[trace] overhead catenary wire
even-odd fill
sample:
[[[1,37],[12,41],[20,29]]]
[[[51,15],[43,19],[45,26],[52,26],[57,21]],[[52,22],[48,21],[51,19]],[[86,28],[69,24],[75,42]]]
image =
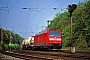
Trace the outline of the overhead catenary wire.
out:
[[[28,20],[25,24],[21,26],[19,30],[28,22],[29,22],[30,12],[31,14],[31,9],[38,9],[36,8],[29,8],[29,12],[30,10],[29,14],[25,17],[26,18],[22,20],[24,21],[27,17],[28,19]],[[43,0],[37,3],[36,4],[34,7],[35,7],[43,1]],[[31,18],[32,19],[38,12]],[[22,9],[26,9],[28,8],[24,8]],[[22,23],[21,21],[20,25]]]
[[[41,12],[42,10],[44,10],[44,8],[47,9],[49,8],[46,6],[47,8],[44,7],[44,8],[43,7],[41,11],[40,10],[36,12],[36,15],[35,16],[30,18],[28,17],[28,22],[26,21],[25,25],[23,25],[23,26],[26,26],[27,23],[30,21],[30,19],[32,20],[39,13],[39,11]],[[30,15],[29,16],[30,16]],[[32,18],[32,19],[31,18]],[[38,23],[37,24],[38,24]],[[22,26],[21,27],[22,27]]]
[[[24,20],[23,18],[23,22],[28,16],[29,18],[31,11],[31,9],[38,9],[36,8],[21,8],[24,9],[29,9],[30,12],[29,13],[25,18]],[[41,2],[37,4],[33,7],[35,7],[39,4],[41,3]]]
[[[60,0],[56,0],[56,1],[45,7],[38,11],[26,22],[19,30],[20,32],[20,29],[26,25],[29,21],[35,17],[38,13],[47,8],[58,1]]]
[[[63,8],[60,7],[62,7],[64,3],[62,3],[62,6],[61,4],[59,8],[51,8],[55,10],[55,11],[50,14],[42,20],[42,21],[49,17],[50,16],[57,10],[62,11]],[[39,23],[35,24],[37,25],[41,23],[40,21]],[[33,29],[33,31],[37,30],[37,28],[35,29]],[[64,9],[66,9],[65,7]],[[67,1],[67,3],[68,3],[68,2]]]
[[[26,20],[27,17],[29,22],[29,20],[30,14],[32,10],[30,9],[37,9],[39,7],[36,5],[39,5],[43,0],[39,2],[38,1],[38,0],[36,1],[39,3],[36,3],[35,7],[34,5],[34,8],[29,8],[29,12],[30,10],[29,14],[24,18],[26,19],[23,19],[23,21]],[[24,25],[20,27],[20,30],[23,26],[24,27]],[[21,21],[20,25],[22,23]],[[27,9],[26,7],[25,9]],[[23,9],[24,9],[24,8],[23,7]]]
[[[53,12],[43,19],[42,20],[42,21],[49,17],[50,16],[57,10],[55,9],[61,9],[59,8],[53,8],[51,8],[56,10],[54,12]],[[32,31],[38,30],[39,27],[36,26],[36,27],[37,28]],[[35,24],[37,25],[41,23],[40,21],[39,23]]]
[[[5,19],[6,30],[7,28],[7,22],[10,11],[12,10],[19,1],[20,0],[17,0],[15,4],[9,9],[7,10],[6,21]],[[9,8],[9,6],[10,0],[8,0],[7,3],[7,8]]]
[[[7,3],[7,9],[9,5],[9,3],[11,1],[8,0]]]
[[[24,26],[31,20],[40,12],[45,9],[59,1],[60,0],[57,0],[47,6],[36,12],[26,23],[22,25],[22,26],[19,30]]]
[[[23,26],[25,28],[26,27],[29,27],[25,25],[27,24],[27,21],[29,22],[31,22],[32,19],[36,17],[34,17],[31,19],[32,16],[30,16],[31,13],[31,10],[29,15],[26,15],[27,17],[25,17],[25,22],[24,23],[26,22],[26,24]],[[39,8],[39,4],[40,4],[41,0],[36,0],[37,2],[36,2],[36,7],[35,8],[38,8],[38,10],[40,10],[43,9],[43,7],[41,7]],[[17,27],[13,26],[14,27],[14,30],[15,28],[19,28],[17,30],[21,28],[23,24],[22,25],[20,24],[20,26],[17,26]],[[11,0],[7,0],[8,2],[7,3],[9,4],[7,6],[11,5],[9,3],[11,2]],[[15,5],[10,11],[15,9],[14,8],[16,9]],[[38,11],[34,11],[34,13],[37,13],[36,15],[39,13]],[[39,22],[35,23],[36,24],[39,26],[38,24],[40,23],[42,24],[41,22],[38,23]],[[7,11],[7,14],[11,15],[9,13],[9,10]],[[52,9],[48,7],[48,8],[45,9]],[[64,5],[64,3],[60,3]],[[26,18],[28,18],[28,20],[26,20]],[[7,8],[10,9],[11,7]],[[46,18],[49,17],[48,15]],[[65,3],[69,1],[66,1]],[[5,18],[9,20],[8,18]],[[35,25],[33,24],[32,26],[34,27],[33,25]],[[29,20],[30,18],[31,20]],[[12,2],[15,3],[15,2]],[[50,15],[51,16],[52,14]],[[39,19],[42,20],[42,19]],[[6,26],[8,26],[6,25]],[[17,1],[17,0],[16,1]],[[43,0],[42,0],[43,1]],[[54,0],[55,1],[55,0]],[[59,0],[60,1],[60,0]],[[38,5],[38,6],[37,5]],[[62,6],[61,6],[62,7]],[[44,8],[45,8],[45,7]],[[57,8],[56,9],[57,9]],[[33,9],[32,9],[33,10]],[[59,9],[58,9],[59,10]],[[40,11],[41,12],[41,11]],[[38,13],[37,13],[38,12]],[[7,15],[6,16],[7,16]],[[8,16],[9,17],[9,16]],[[22,21],[21,21],[22,22]],[[11,26],[12,27],[12,26]],[[33,30],[34,30],[34,29]],[[14,31],[15,31],[15,30]]]
[[[43,19],[41,20],[43,21],[44,20],[53,14],[55,11],[53,12],[47,16]],[[35,26],[38,27],[32,31],[34,31],[38,29],[40,27]],[[36,25],[40,24],[41,22],[38,22]]]
[[[55,11],[51,13],[46,17],[43,19],[42,20],[42,21],[49,17],[50,16],[57,10],[61,11],[60,10],[62,11],[62,8],[60,7],[62,7],[64,3],[62,3],[62,5],[58,8],[52,8],[52,9],[56,10]],[[41,22],[41,21],[36,24],[37,25],[41,23]],[[33,31],[36,30],[35,28]],[[44,9],[43,7],[42,9]],[[59,0],[57,0],[57,1],[58,1]],[[52,4],[53,4],[53,3],[52,2]],[[51,9],[51,8],[50,8],[50,9]]]
[[[5,17],[6,15],[5,20],[2,20],[6,23],[3,25],[5,27],[6,26],[7,18],[7,14],[8,16],[7,11],[9,10],[7,10],[9,2],[9,0],[7,0],[7,2],[6,6],[0,7],[0,10],[2,10],[6,11],[6,13]]]
[[[7,28],[7,21],[9,13],[9,10],[6,10],[7,13],[6,14],[5,24],[6,30]],[[9,6],[10,1],[8,0],[7,3],[7,9]]]
[[[34,18],[35,15],[37,15],[38,12],[43,10],[52,5],[53,3],[49,5],[36,12],[36,14],[31,18],[30,17],[30,21],[33,17]],[[22,27],[25,26],[24,24]],[[26,21],[25,25],[27,23]],[[58,1],[60,0],[56,0]],[[52,9],[54,9],[53,7]],[[29,15],[30,15],[30,14],[29,13]],[[50,13],[50,15],[51,15],[51,14]]]
[[[19,1],[20,0],[17,0],[15,4],[9,9],[9,11],[12,10]]]

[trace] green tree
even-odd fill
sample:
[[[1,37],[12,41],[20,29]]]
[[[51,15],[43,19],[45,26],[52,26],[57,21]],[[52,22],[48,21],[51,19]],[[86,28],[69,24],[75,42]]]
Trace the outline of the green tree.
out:
[[[2,43],[0,41],[0,50],[2,50]]]
[[[9,46],[10,50],[14,50],[15,49],[15,45],[11,43],[9,43]]]
[[[80,34],[78,40],[77,38],[77,42],[76,40],[74,44],[77,50],[85,50],[83,49],[87,48],[88,45],[86,41],[86,36],[85,36],[82,34]]]
[[[8,30],[4,30],[3,28],[3,42],[2,44],[0,40],[0,50],[4,49],[7,50],[8,50],[10,46],[11,49],[18,49],[19,48],[19,44],[20,46],[23,39],[19,34],[14,34],[12,31]],[[15,44],[15,48],[14,46]],[[1,34],[0,33],[0,35],[1,35]]]
[[[79,40],[82,41],[82,42],[79,43],[81,44],[76,46],[81,47],[82,45],[82,48],[87,48],[85,47],[90,47],[90,0],[89,0],[86,2],[79,3],[76,9],[73,13],[72,15],[73,25],[72,23],[73,29],[72,27],[73,31],[72,35],[73,34],[72,40],[73,38],[73,43],[75,43],[79,41]],[[50,25],[50,29],[60,29],[62,31],[63,35],[63,46],[65,47],[69,47],[70,45],[70,20],[69,13],[67,12],[62,13],[58,12],[55,16],[53,20],[57,20],[59,22],[52,22]],[[85,46],[83,47],[83,37],[84,37]],[[80,39],[81,37],[82,39]]]
[[[8,43],[12,42],[14,35],[13,37],[14,34],[9,30],[4,30],[3,42],[6,44],[10,44]]]
[[[14,43],[16,43],[20,45],[21,45],[21,43],[23,39],[19,34],[15,34],[14,37]]]
[[[20,45],[16,43],[15,44],[15,48],[16,50],[20,49]]]

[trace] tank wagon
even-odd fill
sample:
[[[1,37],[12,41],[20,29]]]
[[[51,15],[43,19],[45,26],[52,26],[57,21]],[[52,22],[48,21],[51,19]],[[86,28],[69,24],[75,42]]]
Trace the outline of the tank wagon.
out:
[[[24,39],[21,45],[21,49],[31,49],[34,45],[34,37],[30,37],[25,39]]]

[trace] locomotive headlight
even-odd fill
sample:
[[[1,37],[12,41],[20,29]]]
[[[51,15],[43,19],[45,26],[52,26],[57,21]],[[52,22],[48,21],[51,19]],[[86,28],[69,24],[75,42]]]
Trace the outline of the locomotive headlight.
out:
[[[56,40],[53,38],[49,38],[49,40]]]
[[[54,40],[61,41],[61,38],[49,38],[49,40]]]
[[[61,41],[61,38],[57,38],[56,40]]]
[[[59,43],[61,43],[60,41]]]
[[[50,43],[52,43],[51,41]]]

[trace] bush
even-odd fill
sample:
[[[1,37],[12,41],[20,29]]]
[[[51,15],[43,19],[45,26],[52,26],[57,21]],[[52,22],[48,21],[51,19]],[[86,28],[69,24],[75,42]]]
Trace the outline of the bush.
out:
[[[20,47],[19,44],[15,43],[15,48],[17,51]]]
[[[9,50],[9,46],[6,44],[4,44],[4,46],[5,50]]]
[[[88,47],[87,46],[86,37],[84,35],[80,34],[77,40],[75,41],[74,46],[75,46],[77,50],[83,50]]]
[[[0,43],[0,50],[2,50],[2,43]]]
[[[77,47],[76,45],[76,49],[79,50],[83,50],[88,47],[82,43],[79,43]]]
[[[2,50],[2,47],[0,45],[0,50]]]
[[[15,49],[15,45],[11,43],[9,43],[9,47],[11,51],[12,50]]]
[[[88,47],[90,47],[90,39],[88,42]]]
[[[9,43],[9,47],[12,51],[13,49],[18,50],[20,48],[19,44],[15,43],[16,44]]]

